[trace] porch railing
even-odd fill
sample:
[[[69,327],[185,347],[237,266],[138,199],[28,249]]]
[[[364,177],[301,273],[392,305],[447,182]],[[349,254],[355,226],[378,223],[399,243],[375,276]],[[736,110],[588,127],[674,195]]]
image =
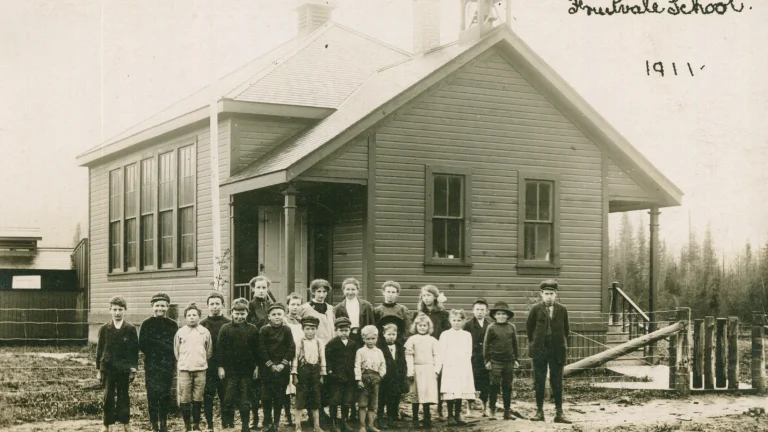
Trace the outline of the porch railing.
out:
[[[609,325],[621,325],[622,332],[629,333],[629,338],[633,339],[649,333],[650,318],[619,286],[618,282],[614,282],[610,288],[611,294],[611,309],[609,319]]]

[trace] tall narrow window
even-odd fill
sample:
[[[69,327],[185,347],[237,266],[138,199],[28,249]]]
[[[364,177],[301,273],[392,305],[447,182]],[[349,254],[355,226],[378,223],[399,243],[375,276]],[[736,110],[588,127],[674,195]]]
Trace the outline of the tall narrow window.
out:
[[[109,255],[110,271],[122,271],[121,225],[122,215],[122,169],[117,169],[109,173],[109,237],[110,251]]]
[[[148,159],[141,162],[141,218],[140,237],[142,242],[141,251],[141,269],[151,269],[155,268],[155,247],[154,236],[155,232],[154,225],[155,199],[156,188],[155,178],[154,159]]]
[[[426,222],[425,269],[429,272],[468,272],[471,264],[471,246],[469,219],[471,212],[471,178],[469,169],[449,167],[442,167],[426,166]]]
[[[179,181],[179,205],[180,259],[183,266],[194,266],[195,238],[194,215],[195,191],[195,161],[194,146],[183,147],[179,151],[178,171]]]
[[[463,230],[464,220],[463,203],[464,199],[463,188],[464,176],[436,174],[434,178],[433,237],[433,258],[461,259],[463,254]]]
[[[552,196],[553,188],[552,182],[546,181],[535,181],[527,180],[525,186],[526,190],[525,213],[525,219],[524,252],[526,260],[530,260],[552,262],[553,221],[552,206]]]
[[[125,224],[125,265],[128,271],[133,271],[137,270],[138,259],[138,224],[137,220],[138,214],[138,173],[137,164],[133,164],[125,167],[125,192],[124,196],[125,200],[125,208],[124,212]]]
[[[161,268],[168,268],[173,267],[174,263],[173,255],[174,221],[174,175],[173,152],[159,155],[159,198],[158,202],[159,216],[158,226],[159,248],[159,264]]]
[[[519,179],[520,183],[519,188],[520,200],[519,211],[518,268],[534,268],[533,274],[556,274],[546,270],[559,268],[558,238],[559,186],[559,177],[554,174],[533,174],[521,173]]]

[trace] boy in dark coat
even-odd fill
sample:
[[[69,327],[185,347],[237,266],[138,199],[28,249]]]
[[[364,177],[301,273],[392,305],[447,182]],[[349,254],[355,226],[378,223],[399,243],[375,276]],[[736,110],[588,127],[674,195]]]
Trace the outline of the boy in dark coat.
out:
[[[488,304],[486,300],[481,298],[476,300],[473,305],[473,311],[474,317],[464,324],[464,330],[471,334],[473,347],[471,360],[475,387],[480,393],[480,400],[483,406],[483,416],[486,417],[490,415],[488,404],[490,381],[489,371],[485,368],[485,362],[483,358],[483,345],[486,331],[492,322],[486,316],[488,309]]]
[[[167,432],[167,416],[169,405],[171,401],[171,388],[176,359],[174,353],[174,338],[178,328],[178,324],[166,316],[170,303],[170,297],[164,293],[157,293],[151,299],[153,316],[143,321],[140,328],[139,349],[144,354],[145,380],[150,422],[153,431]]]
[[[490,390],[489,395],[490,417],[494,417],[499,385],[501,387],[504,406],[504,420],[514,420],[510,412],[512,386],[514,374],[514,368],[519,367],[518,358],[518,347],[515,327],[510,321],[514,317],[514,313],[505,302],[499,300],[490,311],[496,322],[490,325],[486,332],[484,341],[483,354],[486,367],[490,372]]]
[[[384,338],[379,340],[378,346],[384,355],[387,373],[382,379],[379,391],[378,416],[380,423],[384,425],[384,410],[386,406],[388,418],[386,423],[388,429],[396,429],[396,422],[398,418],[399,406],[402,395],[408,392],[407,366],[404,345],[397,341],[398,335],[398,326],[400,319],[392,315],[381,320],[378,324],[383,328]]]
[[[529,343],[529,352],[533,362],[535,395],[536,393],[537,413],[531,420],[536,421],[544,421],[543,405],[547,371],[549,369],[550,382],[556,407],[556,414],[554,420],[557,423],[571,424],[570,420],[564,415],[562,407],[562,391],[563,371],[566,363],[567,341],[569,334],[569,321],[567,308],[556,301],[558,289],[558,282],[550,279],[541,282],[540,287],[542,301],[531,308],[526,325],[526,330]]]
[[[230,423],[229,418],[232,417],[232,423],[234,420],[234,412],[230,412],[223,403],[225,395],[225,385],[223,381],[218,378],[218,367],[221,360],[221,356],[217,349],[218,336],[221,329],[224,325],[230,323],[230,319],[221,314],[224,306],[224,297],[219,291],[212,291],[207,298],[207,303],[209,315],[199,323],[200,325],[208,329],[211,335],[213,350],[213,355],[208,361],[208,367],[206,375],[206,382],[204,394],[204,411],[208,429],[212,431],[214,427],[213,422],[213,407],[216,394],[218,394],[221,407],[222,423]]]
[[[286,396],[286,391],[290,377],[290,365],[296,354],[296,348],[291,329],[284,323],[285,307],[282,303],[275,303],[268,307],[268,320],[269,324],[262,327],[259,332],[259,371],[262,387],[261,393],[263,399],[265,432],[276,432],[279,422]],[[274,410],[274,414],[270,411]]]
[[[110,299],[110,313],[113,319],[99,328],[96,358],[97,377],[102,383],[104,391],[103,398],[104,410],[102,431],[109,431],[109,426],[117,422],[123,423],[125,431],[130,431],[130,412],[129,385],[135,378],[138,366],[138,335],[135,327],[124,320],[124,314],[127,307],[126,301],[122,297],[116,296]]]
[[[327,389],[330,409],[331,431],[338,432],[340,428],[345,431],[348,429],[347,422],[349,418],[349,408],[354,405],[356,393],[356,386],[354,372],[355,357],[358,347],[355,341],[350,338],[351,328],[351,322],[346,316],[335,319],[335,327],[338,336],[330,340],[325,348],[327,379]],[[341,406],[342,417],[340,424],[337,420],[338,406]]]
[[[222,414],[222,420],[224,428],[234,428],[234,407],[239,409],[242,431],[249,431],[250,400],[251,396],[250,390],[253,380],[258,377],[257,368],[258,359],[259,333],[257,328],[246,321],[248,313],[248,301],[241,298],[234,301],[232,307],[232,313],[233,321],[222,326],[218,336],[215,351],[218,357],[217,366],[217,377],[222,383],[226,378],[226,389],[222,411],[226,410],[227,415]]]
[[[254,325],[260,330],[264,325],[268,324],[268,312],[271,302],[269,295],[269,289],[271,285],[270,279],[265,276],[261,275],[251,279],[249,283],[253,296],[249,305],[248,322]],[[261,399],[261,391],[262,385],[256,380],[251,387],[251,407],[253,415],[253,421],[252,428],[257,430],[258,426],[259,416],[258,410]]]

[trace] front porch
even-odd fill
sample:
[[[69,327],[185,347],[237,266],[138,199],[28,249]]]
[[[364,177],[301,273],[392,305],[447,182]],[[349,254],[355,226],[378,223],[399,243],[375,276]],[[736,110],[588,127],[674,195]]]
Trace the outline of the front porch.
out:
[[[363,281],[366,185],[357,183],[341,183],[318,181],[296,181],[286,185],[272,186],[231,195],[230,201],[230,218],[232,262],[230,270],[233,290],[231,298],[243,297],[251,298],[247,283],[256,275],[267,275],[272,282],[270,290],[276,301],[284,302],[289,292],[299,292],[308,300],[308,287],[311,280],[321,278],[331,282],[333,289],[328,300],[332,304],[341,300],[341,282],[349,276]],[[295,262],[291,269],[286,263]]]

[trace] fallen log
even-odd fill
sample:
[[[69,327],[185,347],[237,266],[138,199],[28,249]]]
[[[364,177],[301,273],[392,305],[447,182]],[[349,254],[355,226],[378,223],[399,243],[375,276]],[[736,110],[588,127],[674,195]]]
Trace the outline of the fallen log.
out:
[[[585,370],[601,366],[605,363],[625,355],[641,347],[665,338],[682,330],[688,324],[684,322],[677,322],[670,325],[643,336],[631,340],[623,344],[565,366],[563,376],[567,376],[578,373]]]

